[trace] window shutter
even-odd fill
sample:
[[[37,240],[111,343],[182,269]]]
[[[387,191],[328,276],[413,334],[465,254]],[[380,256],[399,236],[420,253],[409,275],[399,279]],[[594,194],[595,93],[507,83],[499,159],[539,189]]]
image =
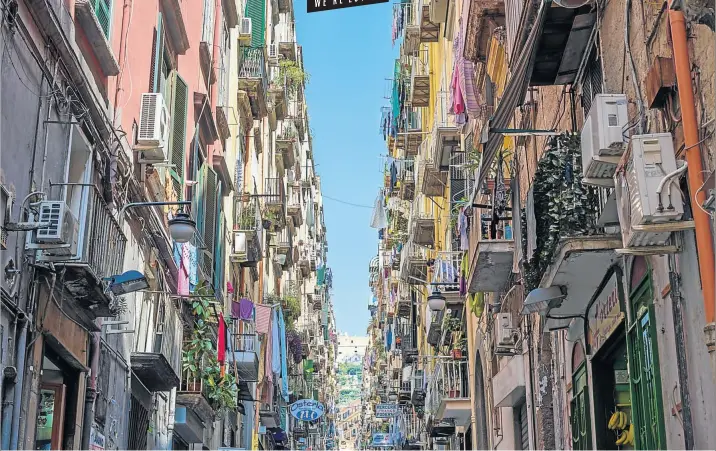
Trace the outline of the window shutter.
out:
[[[93,5],[96,17],[103,31],[106,38],[109,39],[109,35],[111,19],[111,0],[94,0]]]
[[[183,200],[185,196],[184,189],[184,185],[186,169],[186,133],[188,102],[188,85],[175,70],[171,78],[171,99],[170,103],[171,117],[171,136],[169,141],[170,151],[170,162],[173,166],[171,172],[174,188],[178,194],[179,198]]]
[[[202,259],[202,265],[207,276],[213,278],[213,254],[215,253],[216,239],[218,179],[216,172],[205,164],[205,197],[203,237],[206,249],[210,254],[204,253]]]
[[[159,92],[159,78],[162,72],[161,69],[163,62],[164,39],[162,14],[161,11],[158,15],[156,30],[152,53],[152,60],[150,68],[150,92]]]
[[[264,37],[265,17],[265,0],[247,0],[245,16],[252,18],[252,31],[251,48],[262,48],[265,43]]]
[[[192,207],[197,225],[197,231],[199,235],[203,237],[204,225],[205,194],[205,184],[207,168],[207,165],[202,165],[197,172],[197,183],[195,186],[195,193],[192,202]]]
[[[225,244],[224,235],[225,237],[224,230],[225,218],[222,209],[222,204],[219,200],[217,203],[218,213],[218,218],[216,232],[215,258],[214,259],[215,263],[214,270],[214,288],[223,290],[224,270],[224,242]]]

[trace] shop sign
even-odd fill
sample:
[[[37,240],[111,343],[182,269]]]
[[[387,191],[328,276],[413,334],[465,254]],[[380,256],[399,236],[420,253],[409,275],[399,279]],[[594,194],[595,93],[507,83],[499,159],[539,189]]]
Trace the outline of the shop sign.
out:
[[[398,404],[382,403],[384,404],[377,404],[375,408],[375,418],[391,418],[397,416],[399,412]]]
[[[613,274],[609,282],[601,292],[588,313],[589,329],[589,343],[593,354],[600,349],[600,348],[617,328],[623,320],[624,314],[620,309],[620,305],[618,293],[617,275]]]
[[[90,431],[90,447],[89,445],[90,450],[95,450],[100,451],[105,450],[105,437],[102,433],[98,431],[96,427],[92,427]]]
[[[307,13],[311,13],[352,7],[372,5],[382,3],[386,3],[390,0],[307,0]]]
[[[322,403],[311,399],[302,399],[290,405],[290,414],[300,421],[314,421],[318,419],[323,415],[325,408]]]
[[[393,442],[391,434],[383,433],[373,433],[372,447],[389,447],[393,445]]]

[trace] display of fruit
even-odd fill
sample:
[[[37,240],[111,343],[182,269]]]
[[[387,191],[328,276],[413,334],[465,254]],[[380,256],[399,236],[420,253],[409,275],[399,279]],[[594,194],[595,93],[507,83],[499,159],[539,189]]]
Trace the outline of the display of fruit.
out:
[[[622,445],[626,444],[628,437],[628,431],[622,431],[618,438],[616,442],[616,445]]]

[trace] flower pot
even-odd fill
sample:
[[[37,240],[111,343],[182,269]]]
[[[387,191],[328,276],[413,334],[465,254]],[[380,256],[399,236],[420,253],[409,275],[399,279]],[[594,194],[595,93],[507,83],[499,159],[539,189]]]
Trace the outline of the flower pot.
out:
[[[271,228],[272,222],[269,220],[262,220],[262,225],[265,230],[269,230]]]
[[[187,383],[187,391],[190,392],[200,392],[201,390],[201,382],[199,381],[195,381]]]
[[[450,389],[448,398],[458,398],[459,392],[458,390],[451,390]]]
[[[452,349],[452,357],[457,360],[462,358],[462,350],[460,349]]]

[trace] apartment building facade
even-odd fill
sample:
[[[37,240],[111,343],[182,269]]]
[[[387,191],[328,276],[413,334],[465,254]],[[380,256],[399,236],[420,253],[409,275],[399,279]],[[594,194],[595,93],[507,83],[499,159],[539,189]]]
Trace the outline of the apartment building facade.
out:
[[[383,109],[382,125],[389,151],[384,188],[386,223],[382,228],[378,257],[369,266],[375,302],[371,304],[370,346],[365,359],[367,408],[363,419],[363,443],[368,447],[386,442],[409,449],[570,449],[712,447],[715,439],[707,424],[714,415],[713,324],[714,319],[712,202],[714,73],[713,11],[688,2],[514,1],[438,1],[396,4],[394,37],[401,47],[390,106]],[[386,419],[376,418],[375,404],[398,404],[401,413]],[[447,119],[439,124],[442,91],[447,91]]]
[[[315,173],[304,91],[307,78],[295,32],[292,2],[139,0],[11,0],[3,3],[2,116],[0,163],[2,190],[2,313],[0,327],[3,408],[0,417],[3,449],[108,449],[283,448],[304,435],[319,444],[331,426],[330,414],[309,425],[292,418],[287,407],[297,399],[318,398],[315,387],[326,386],[319,399],[330,413],[334,400],[332,371],[337,350],[319,175]]]

